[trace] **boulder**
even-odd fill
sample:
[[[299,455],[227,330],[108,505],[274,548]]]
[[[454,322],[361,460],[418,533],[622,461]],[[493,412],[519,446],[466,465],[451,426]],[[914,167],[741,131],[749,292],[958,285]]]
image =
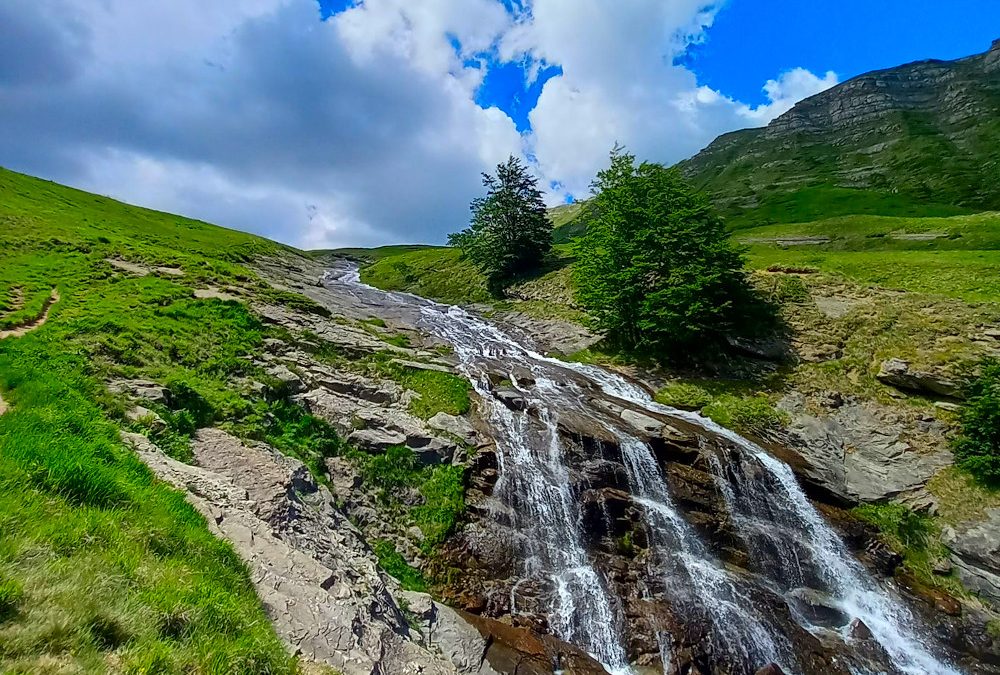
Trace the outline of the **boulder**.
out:
[[[298,394],[306,391],[306,386],[301,377],[288,368],[286,365],[278,364],[267,369],[267,374],[276,380],[291,394]]]
[[[879,381],[900,389],[926,395],[935,395],[958,399],[963,397],[960,384],[947,376],[911,369],[909,362],[896,358],[892,358],[883,362],[879,372],[876,376]]]
[[[782,440],[795,457],[784,457],[802,478],[845,504],[880,502],[892,499],[923,507],[933,502],[925,486],[933,476],[953,462],[951,452],[941,439],[943,434],[934,429],[922,430],[895,419],[873,404],[849,400],[818,413],[809,408],[804,396],[793,392],[782,399],[777,406],[791,416]],[[914,445],[915,438],[924,441],[928,447],[919,448]]]
[[[785,596],[793,610],[797,611],[809,624],[830,628],[839,628],[849,623],[849,617],[837,606],[835,601],[826,594],[811,588],[802,587],[790,590]]]
[[[448,433],[462,440],[467,443],[475,443],[478,437],[477,432],[466,418],[458,416],[450,415],[441,411],[428,420],[428,426],[434,429]]]
[[[128,421],[148,427],[151,431],[164,431],[167,427],[166,422],[156,413],[142,406],[137,405],[125,412],[125,417]]]
[[[169,407],[171,399],[169,390],[157,383],[145,380],[123,380],[110,381],[108,388],[111,393],[128,395],[132,397],[146,400],[153,403]]]
[[[519,391],[511,387],[497,387],[493,392],[494,397],[506,406],[512,410],[519,411],[525,411],[528,407],[528,401]]]

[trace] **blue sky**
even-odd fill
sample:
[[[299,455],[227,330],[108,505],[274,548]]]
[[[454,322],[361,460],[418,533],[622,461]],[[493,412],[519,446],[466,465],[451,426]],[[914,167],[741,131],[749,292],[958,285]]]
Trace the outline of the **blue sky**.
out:
[[[953,59],[985,51],[994,39],[1000,38],[1000,0],[861,0],[728,0],[718,14],[703,43],[690,48],[688,57],[681,60],[696,72],[703,83],[748,103],[762,103],[764,99],[760,84],[780,72],[795,67],[803,67],[814,72],[834,70],[842,80],[870,71],[928,58]]]
[[[696,153],[721,133],[767,123],[802,99],[865,71],[927,57],[952,58],[984,51],[1000,33],[1000,0],[723,0],[267,0],[172,0],[158,3],[122,0],[0,0],[0,165],[151,207],[258,233],[304,248],[413,242],[440,243],[467,224],[469,202],[483,191],[479,176],[512,154],[524,157],[547,191],[549,204],[585,196],[616,141],[643,159],[670,165]]]

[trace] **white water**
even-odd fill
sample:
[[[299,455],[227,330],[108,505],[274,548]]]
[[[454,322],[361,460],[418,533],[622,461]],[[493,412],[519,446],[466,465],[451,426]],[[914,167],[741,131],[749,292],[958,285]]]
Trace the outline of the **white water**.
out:
[[[630,673],[622,637],[624,629],[619,604],[582,544],[580,505],[572,489],[557,426],[560,413],[587,414],[618,437],[633,497],[644,509],[657,570],[671,598],[712,629],[712,635],[726,653],[751,670],[772,660],[795,673],[795,657],[779,628],[756,608],[749,585],[726,570],[712,555],[675,507],[657,461],[648,445],[604,419],[587,401],[586,385],[657,414],[681,419],[731,442],[740,456],[726,467],[715,461],[716,479],[754,557],[753,566],[783,592],[805,584],[826,592],[842,612],[865,623],[901,673],[959,675],[955,669],[931,655],[911,613],[863,569],[806,498],[789,467],[749,441],[701,416],[656,404],[643,389],[604,369],[582,364],[566,363],[541,355],[493,325],[460,310],[406,294],[385,293],[360,284],[355,270],[346,270],[332,280],[347,287],[362,302],[369,298],[418,311],[421,325],[453,345],[462,371],[480,395],[497,444],[500,475],[494,494],[513,510],[516,528],[525,535],[524,580],[546,580],[554,589],[549,619],[554,634],[586,649],[614,673]],[[503,368],[534,414],[512,411],[492,395],[489,374]],[[515,366],[530,373],[534,386],[517,386]],[[672,656],[668,636],[659,642],[665,671]],[[586,384],[582,385],[565,375],[574,373]]]

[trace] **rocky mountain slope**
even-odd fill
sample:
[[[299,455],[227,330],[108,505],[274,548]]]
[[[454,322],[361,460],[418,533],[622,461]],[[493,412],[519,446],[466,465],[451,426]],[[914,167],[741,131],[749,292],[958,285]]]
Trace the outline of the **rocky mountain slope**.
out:
[[[849,213],[869,213],[887,215],[946,215],[964,210],[1000,210],[1000,85],[1000,43],[998,39],[986,53],[953,61],[926,60],[862,75],[802,101],[765,127],[724,134],[680,166],[696,185],[707,190],[734,225],[749,225],[770,222],[797,222]]]

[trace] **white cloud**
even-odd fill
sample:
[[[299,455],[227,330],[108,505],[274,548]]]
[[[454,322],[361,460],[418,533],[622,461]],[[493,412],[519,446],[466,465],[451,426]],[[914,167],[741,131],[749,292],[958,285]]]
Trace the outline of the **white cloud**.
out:
[[[782,73],[777,79],[770,80],[762,87],[771,103],[753,108],[746,106],[741,107],[741,112],[746,118],[763,126],[790,109],[799,101],[826,90],[838,83],[838,77],[833,71],[829,71],[821,78],[806,69],[799,67]]]
[[[531,155],[557,201],[567,192],[582,196],[616,140],[644,159],[672,163],[698,150],[720,132],[767,121],[799,99],[836,82],[832,72],[821,78],[797,68],[766,84],[769,103],[754,109],[698,84],[693,73],[673,61],[691,43],[703,39],[717,4],[699,0],[533,0],[521,16],[510,16],[499,0],[366,0],[322,23],[315,0],[180,0],[160,4],[128,0],[4,0],[0,12],[0,164],[151,206],[257,232],[305,247],[440,240],[466,223],[468,201],[480,191],[479,174],[512,153]],[[482,53],[527,63],[530,78],[544,65],[560,65],[563,74],[548,81],[530,118],[534,131],[522,138],[506,113],[477,106],[474,98],[489,65]]]
[[[762,125],[801,98],[837,83],[833,72],[821,79],[800,68],[786,73],[764,87],[772,103],[754,109],[698,83],[693,72],[673,62],[691,44],[703,39],[719,3],[702,0],[633,0],[627,3],[610,3],[599,0],[533,0],[529,13],[505,36],[501,51],[508,59],[524,52],[537,60],[561,65],[564,73],[548,81],[531,116],[530,147],[546,180],[560,184],[563,195],[586,196],[592,176],[606,163],[608,153],[615,142],[622,143],[641,158],[671,164],[692,155],[720,134],[737,128]]]

